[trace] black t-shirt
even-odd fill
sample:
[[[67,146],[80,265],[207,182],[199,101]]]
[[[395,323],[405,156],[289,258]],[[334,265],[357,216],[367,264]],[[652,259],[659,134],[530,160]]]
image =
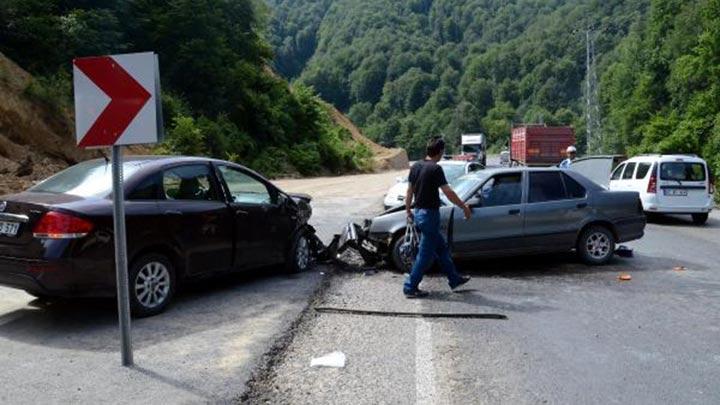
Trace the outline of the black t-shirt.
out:
[[[447,184],[443,169],[436,162],[429,160],[417,161],[411,168],[409,176],[409,183],[413,186],[414,194],[415,207],[422,209],[438,209],[441,204],[439,194],[439,188]]]

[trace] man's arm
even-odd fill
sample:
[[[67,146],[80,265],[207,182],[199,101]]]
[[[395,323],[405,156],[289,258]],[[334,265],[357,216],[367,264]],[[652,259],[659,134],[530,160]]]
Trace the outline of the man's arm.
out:
[[[440,187],[443,192],[451,202],[463,210],[465,219],[469,219],[472,215],[472,211],[469,206],[466,205],[464,201],[460,199],[451,187],[447,184]]]
[[[413,185],[409,182],[407,189],[405,197],[405,205],[406,211],[408,218],[412,218],[413,214],[412,213],[412,205],[414,194],[414,190]]]

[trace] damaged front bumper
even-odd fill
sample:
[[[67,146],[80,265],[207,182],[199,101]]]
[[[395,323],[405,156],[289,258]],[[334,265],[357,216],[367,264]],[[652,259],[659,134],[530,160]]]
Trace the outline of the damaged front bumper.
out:
[[[367,265],[374,265],[381,261],[384,256],[387,252],[387,247],[385,243],[376,239],[369,237],[367,228],[355,223],[348,223],[343,228],[340,234],[336,234],[329,245],[325,246],[315,234],[312,228],[312,235],[311,246],[315,246],[316,257],[318,261],[327,261],[336,259],[341,254],[347,250],[352,249],[358,252]]]

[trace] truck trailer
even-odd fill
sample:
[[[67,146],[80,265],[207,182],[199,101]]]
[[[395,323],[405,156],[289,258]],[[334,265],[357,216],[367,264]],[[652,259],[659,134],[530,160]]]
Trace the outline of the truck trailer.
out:
[[[567,147],[574,145],[576,140],[573,128],[568,126],[557,127],[553,127],[542,125],[531,125],[523,124],[512,128],[511,135],[511,145],[510,151],[512,163],[527,166],[546,166],[555,165],[561,162],[565,157]]]

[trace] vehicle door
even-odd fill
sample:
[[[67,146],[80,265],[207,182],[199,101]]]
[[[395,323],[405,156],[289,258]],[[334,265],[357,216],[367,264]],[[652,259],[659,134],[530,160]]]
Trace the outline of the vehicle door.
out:
[[[637,166],[632,184],[629,191],[636,191],[641,194],[647,192],[649,178],[649,174],[652,167],[652,162],[639,162]]]
[[[679,158],[674,161],[669,161],[661,162],[659,166],[658,197],[659,202],[662,207],[681,208],[685,207],[689,208],[705,206],[708,202],[709,188],[709,184],[706,166],[704,162],[695,160],[689,161],[683,158]]]
[[[248,269],[282,263],[293,229],[293,221],[285,206],[287,204],[286,197],[275,188],[252,173],[239,167],[227,165],[218,165],[217,168],[229,198],[229,202],[234,218],[236,243],[234,256],[236,268]]]
[[[158,205],[159,211],[164,217],[164,229],[168,238],[175,241],[180,251],[184,253],[185,266],[187,273],[191,275],[229,270],[232,266],[233,230],[230,212],[222,196],[219,184],[209,163],[191,163],[165,168],[162,172],[162,193]]]
[[[624,163],[618,166],[611,174],[610,181],[608,186],[609,190],[617,191],[621,191],[621,180],[626,164]]]
[[[520,249],[519,243],[523,234],[523,217],[524,211],[522,203],[523,185],[523,176],[522,171],[498,174],[486,180],[476,191],[468,201],[474,215],[468,220],[464,219],[463,211],[455,206],[453,216],[453,249],[455,254],[459,256],[477,256],[487,254],[507,253]]]
[[[530,250],[542,252],[556,250],[564,250],[574,247],[576,240],[577,232],[582,224],[584,218],[589,212],[588,199],[586,190],[569,175],[560,171],[529,171],[528,198],[525,213],[524,231],[526,247]]]

